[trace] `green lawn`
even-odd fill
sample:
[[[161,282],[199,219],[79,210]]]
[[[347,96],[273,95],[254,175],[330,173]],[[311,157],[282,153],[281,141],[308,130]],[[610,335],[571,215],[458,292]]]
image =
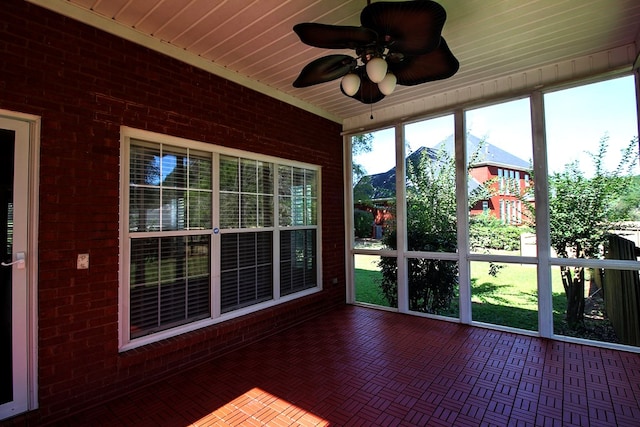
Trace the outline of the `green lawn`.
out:
[[[377,266],[377,262],[380,256],[359,255],[355,257],[355,281],[356,301],[388,307],[389,303],[385,298],[382,293],[379,286],[381,275]]]
[[[472,288],[472,319],[477,321],[535,331],[538,327],[537,311],[538,303],[537,293],[536,270],[534,266],[514,264],[502,264],[496,277],[489,275],[489,263],[481,262],[473,262],[471,266]],[[379,284],[381,275],[376,264],[378,256],[358,255],[355,259],[356,297],[357,301],[385,306],[389,305],[380,291]],[[559,272],[554,272],[553,279],[553,291],[554,323],[561,323],[566,307],[566,301],[563,288],[559,280]],[[457,318],[458,308],[458,302],[455,298],[449,313],[443,313]]]

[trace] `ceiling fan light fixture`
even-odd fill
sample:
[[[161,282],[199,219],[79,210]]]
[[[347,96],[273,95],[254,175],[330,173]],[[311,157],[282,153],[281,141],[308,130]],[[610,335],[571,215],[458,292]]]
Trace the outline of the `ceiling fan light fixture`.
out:
[[[349,73],[344,76],[341,81],[341,87],[345,94],[349,96],[355,95],[359,91],[361,81],[359,76],[353,73]]]
[[[379,83],[386,77],[387,71],[388,66],[386,61],[382,58],[378,57],[374,57],[366,63],[366,70],[368,78],[374,83]]]
[[[294,31],[305,45],[326,49],[355,49],[355,57],[344,54],[334,54],[315,59],[304,67],[292,85],[298,89],[341,78],[340,89],[343,94],[365,104],[372,104],[380,101],[395,90],[396,85],[411,86],[452,77],[458,71],[460,64],[447,45],[441,33],[446,20],[446,10],[434,0],[384,0],[373,2],[367,0],[367,5],[360,14],[360,26],[348,26],[313,23],[301,23],[294,26]]]
[[[390,95],[395,89],[397,82],[396,76],[392,73],[387,73],[381,82],[378,83],[378,87],[381,93],[385,95]]]

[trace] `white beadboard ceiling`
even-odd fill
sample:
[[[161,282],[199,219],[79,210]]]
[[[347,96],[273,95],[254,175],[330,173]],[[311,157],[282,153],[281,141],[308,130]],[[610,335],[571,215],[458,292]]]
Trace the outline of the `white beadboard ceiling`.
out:
[[[359,15],[368,0],[26,0],[168,54],[234,81],[341,123],[370,113],[370,107],[341,94],[338,80],[306,88],[294,88],[291,84],[305,64],[318,57],[337,52],[310,47],[301,43],[291,28],[297,23],[308,22],[342,25],[359,25]],[[438,94],[467,88],[541,67],[557,64],[621,48],[632,51],[622,63],[630,69],[640,41],[640,0],[439,0],[448,13],[443,35],[461,65],[458,73],[450,79],[411,87],[399,86],[394,93],[373,106],[373,111],[398,108]]]

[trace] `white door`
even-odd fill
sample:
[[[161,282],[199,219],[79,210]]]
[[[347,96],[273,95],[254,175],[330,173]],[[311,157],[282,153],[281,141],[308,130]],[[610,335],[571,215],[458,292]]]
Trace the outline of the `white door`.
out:
[[[29,261],[27,229],[28,225],[30,124],[26,121],[9,119],[0,116],[0,283],[0,420],[22,413],[29,409],[29,324],[28,273]]]

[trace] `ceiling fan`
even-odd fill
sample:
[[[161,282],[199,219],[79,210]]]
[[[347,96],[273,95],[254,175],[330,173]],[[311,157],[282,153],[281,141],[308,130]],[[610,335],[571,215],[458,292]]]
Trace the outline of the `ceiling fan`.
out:
[[[330,49],[355,49],[355,57],[343,54],[334,54],[321,57],[307,64],[293,83],[293,87],[302,88],[342,78],[341,91],[346,95],[366,104],[376,103],[394,91],[396,84],[410,86],[451,77],[459,70],[459,63],[440,34],[446,19],[446,11],[440,4],[430,0],[413,0],[401,2],[383,1],[371,4],[369,0],[360,15],[361,26],[343,26],[314,23],[299,23],[292,28],[303,43],[315,47]]]

